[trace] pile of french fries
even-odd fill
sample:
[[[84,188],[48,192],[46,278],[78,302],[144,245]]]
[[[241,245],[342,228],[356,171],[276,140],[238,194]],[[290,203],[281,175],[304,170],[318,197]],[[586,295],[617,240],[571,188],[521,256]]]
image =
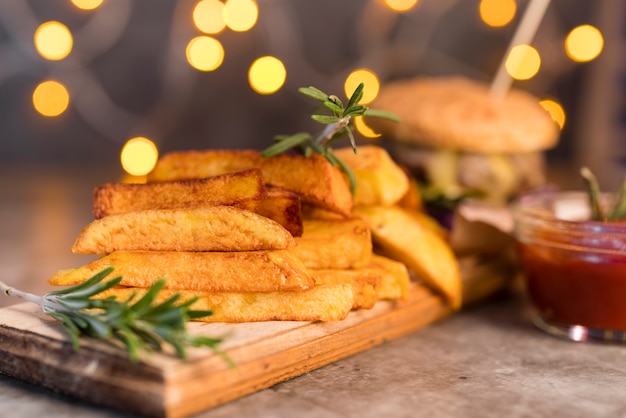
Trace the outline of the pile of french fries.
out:
[[[380,300],[402,300],[407,298],[412,279],[422,281],[438,292],[456,309],[461,305],[461,281],[458,263],[446,240],[445,233],[421,210],[419,194],[412,181],[381,147],[361,146],[356,154],[351,147],[334,151],[353,171],[357,180],[356,192],[351,194],[345,173],[320,156],[281,155],[265,158],[255,150],[216,150],[173,152],[162,156],[144,184],[106,183],[95,189],[93,197],[94,220],[81,231],[72,248],[73,253],[101,255],[95,261],[77,268],[60,271],[47,281],[52,285],[65,286],[78,284],[105,268],[113,266],[115,275],[123,276],[120,284],[103,295],[124,298],[142,294],[160,278],[166,278],[166,285],[158,297],[167,298],[177,293],[186,298],[199,297],[193,308],[212,310],[214,314],[201,320],[215,322],[240,322],[276,320],[323,321],[342,320],[353,310],[371,308]]]

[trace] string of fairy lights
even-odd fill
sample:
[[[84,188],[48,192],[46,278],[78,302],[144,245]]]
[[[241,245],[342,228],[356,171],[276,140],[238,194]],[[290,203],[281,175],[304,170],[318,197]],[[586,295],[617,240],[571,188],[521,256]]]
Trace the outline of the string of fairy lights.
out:
[[[263,1],[247,0],[200,0],[195,2],[191,15],[187,17],[187,24],[194,27],[196,35],[187,41],[185,55],[189,67],[201,72],[210,73],[221,67],[227,55],[219,36],[226,31],[245,33],[254,28],[264,7]],[[52,65],[70,59],[74,46],[74,33],[61,21],[46,21],[39,24],[33,35],[34,46],[38,54]],[[71,87],[63,81],[62,72],[56,72],[57,77],[41,80],[32,93],[32,102],[35,110],[42,116],[53,118],[62,115],[71,106],[81,106],[73,101],[74,94]],[[247,83],[252,90],[260,95],[274,95],[284,87],[290,70],[289,64],[275,56],[269,54],[258,58],[249,65]],[[602,33],[594,26],[584,24],[571,29],[562,37],[562,46],[569,59],[576,63],[588,62],[595,59],[602,51],[604,44]],[[123,169],[131,175],[141,176],[152,170],[160,151],[154,141],[146,136],[136,136],[125,141],[120,151],[120,158]],[[542,65],[542,53],[533,45],[520,44],[513,47],[506,58],[506,71],[513,80],[530,80],[539,73]],[[517,0],[481,0],[477,3],[479,16],[484,24],[494,29],[511,25],[520,12]],[[348,96],[361,81],[365,84],[367,95],[363,100],[364,104],[372,102],[379,91],[381,79],[374,69],[362,67],[353,69],[345,79],[343,88]],[[373,7],[383,8],[398,15],[420,12],[420,5],[430,0],[372,0]],[[563,129],[566,117],[563,107],[555,98],[545,98],[539,102]],[[105,13],[104,0],[70,0],[74,6],[93,14]],[[356,120],[356,127],[363,136],[373,139],[377,135],[360,120]]]

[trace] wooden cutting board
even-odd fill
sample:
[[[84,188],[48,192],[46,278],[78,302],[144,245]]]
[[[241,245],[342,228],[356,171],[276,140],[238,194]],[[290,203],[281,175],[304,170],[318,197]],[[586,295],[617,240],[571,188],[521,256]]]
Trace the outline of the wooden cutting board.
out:
[[[413,282],[409,298],[400,302],[379,302],[372,310],[354,311],[342,322],[269,322],[234,324],[213,324],[189,323],[189,329],[192,333],[226,337],[222,348],[237,366],[231,367],[219,356],[207,350],[193,349],[187,362],[161,353],[147,356],[138,363],[130,363],[124,351],[101,342],[83,339],[80,350],[74,351],[63,330],[54,320],[44,315],[36,304],[24,303],[0,309],[0,373],[100,405],[125,412],[154,417],[184,417],[268,387],[416,330],[450,315],[451,311],[441,298],[422,285]],[[462,263],[466,304],[479,301],[503,286],[510,278],[510,270],[496,264]]]

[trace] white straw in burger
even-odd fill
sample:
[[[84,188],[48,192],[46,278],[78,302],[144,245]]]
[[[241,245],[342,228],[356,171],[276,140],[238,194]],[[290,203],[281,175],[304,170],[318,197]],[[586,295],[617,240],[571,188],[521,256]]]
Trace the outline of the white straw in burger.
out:
[[[504,97],[510,88],[513,80],[511,76],[507,73],[505,65],[511,51],[515,46],[525,44],[530,44],[535,34],[549,4],[551,0],[531,0],[520,23],[517,28],[492,82],[490,89],[490,96],[494,98],[500,98]]]

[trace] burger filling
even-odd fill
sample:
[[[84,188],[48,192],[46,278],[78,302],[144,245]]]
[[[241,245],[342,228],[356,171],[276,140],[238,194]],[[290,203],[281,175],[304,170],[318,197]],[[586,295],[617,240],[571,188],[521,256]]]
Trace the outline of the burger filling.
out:
[[[411,146],[403,146],[395,152],[397,160],[409,168],[416,177],[420,185],[424,201],[436,205],[453,208],[460,199],[473,198],[496,204],[505,204],[522,191],[534,188],[545,183],[544,168],[544,155],[540,152],[505,154],[491,154],[457,151],[428,149]]]

